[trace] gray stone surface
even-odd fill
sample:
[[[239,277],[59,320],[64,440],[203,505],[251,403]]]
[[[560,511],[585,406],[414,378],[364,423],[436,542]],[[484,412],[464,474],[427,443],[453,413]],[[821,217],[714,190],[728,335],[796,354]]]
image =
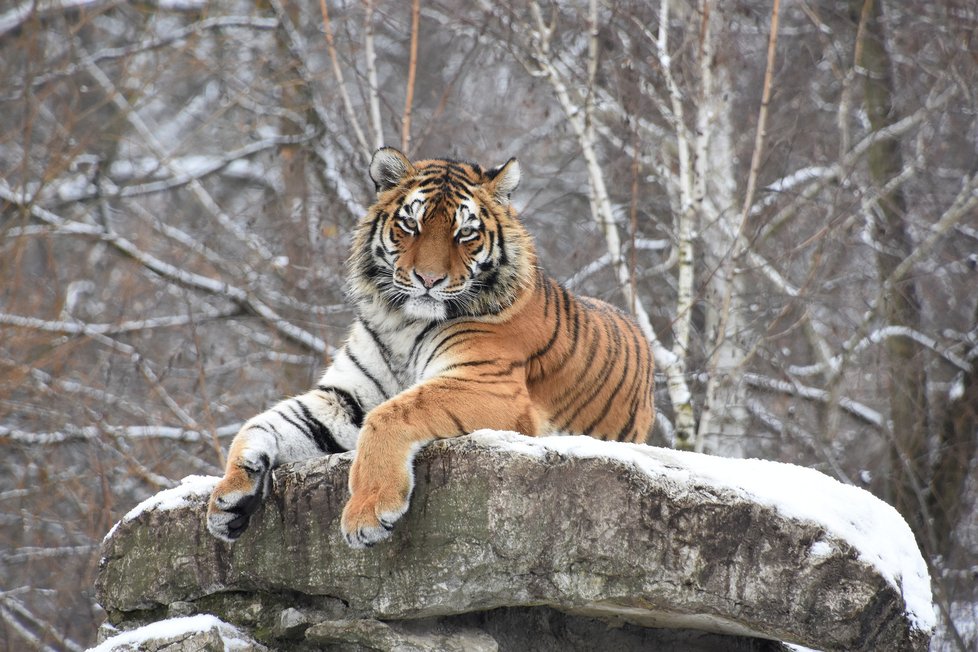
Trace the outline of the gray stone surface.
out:
[[[191,496],[175,509],[150,509],[123,523],[106,539],[96,587],[99,601],[115,624],[164,617],[172,603],[187,603],[252,632],[270,648],[298,644],[339,649],[424,649],[428,639],[431,649],[525,649],[527,636],[541,649],[588,649],[589,644],[623,651],[675,640],[681,649],[749,650],[781,649],[767,638],[828,650],[925,650],[929,635],[912,628],[900,594],[842,540],[835,540],[817,524],[790,519],[737,493],[704,484],[656,477],[620,460],[582,458],[558,454],[532,455],[477,439],[463,438],[430,445],[418,455],[412,506],[390,540],[365,551],[350,550],[339,535],[339,517],[346,498],[350,453],[277,469],[272,493],[240,540],[231,546],[210,536],[204,524],[205,495]],[[831,541],[831,554],[811,554],[813,542]]]

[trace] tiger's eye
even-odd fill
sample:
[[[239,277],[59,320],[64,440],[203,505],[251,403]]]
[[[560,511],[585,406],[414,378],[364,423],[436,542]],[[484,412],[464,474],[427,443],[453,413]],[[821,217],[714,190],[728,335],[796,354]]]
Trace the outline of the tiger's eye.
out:
[[[403,217],[399,222],[400,227],[407,232],[411,233],[416,232],[418,224],[416,219],[412,217]]]
[[[457,236],[459,240],[464,240],[472,238],[477,232],[476,228],[469,226],[465,226],[458,231]]]

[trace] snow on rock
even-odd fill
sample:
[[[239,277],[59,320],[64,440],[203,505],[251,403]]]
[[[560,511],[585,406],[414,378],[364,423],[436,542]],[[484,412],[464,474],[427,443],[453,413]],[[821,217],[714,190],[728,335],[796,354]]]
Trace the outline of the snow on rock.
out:
[[[601,441],[586,437],[558,436],[531,438],[516,433],[487,430],[474,432],[472,437],[488,444],[505,447],[517,453],[542,456],[551,451],[570,457],[612,459],[631,464],[654,477],[670,477],[681,483],[703,483],[742,494],[744,498],[773,508],[786,517],[820,524],[828,532],[844,540],[859,552],[860,559],[874,567],[906,600],[908,619],[921,631],[931,631],[936,623],[928,570],[911,530],[897,510],[863,489],[841,483],[818,471],[789,464],[757,459],[732,459],[642,445]],[[812,553],[815,557],[831,554],[831,543],[815,542]]]
[[[104,537],[103,542],[109,539],[115,532],[121,523],[133,520],[143,513],[149,511],[172,510],[190,505],[197,499],[203,496],[209,496],[220,478],[215,476],[190,475],[183,478],[177,486],[159,492],[141,502],[124,515],[122,519],[114,525]]]
[[[141,502],[123,517],[123,521],[132,520],[145,511],[152,510],[158,511],[176,509],[187,505],[191,499],[201,496],[208,496],[221,478],[214,476],[189,475],[183,478],[177,486],[160,492]]]
[[[201,614],[192,616],[172,618],[156,622],[113,636],[87,652],[117,652],[145,649],[150,642],[154,649],[194,650],[215,649],[214,644],[223,645],[224,652],[231,652],[262,649],[247,635],[237,628],[212,615]]]

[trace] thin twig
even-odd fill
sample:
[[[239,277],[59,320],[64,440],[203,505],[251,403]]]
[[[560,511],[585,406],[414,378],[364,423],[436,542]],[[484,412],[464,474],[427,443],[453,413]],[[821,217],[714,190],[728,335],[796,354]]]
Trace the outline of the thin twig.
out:
[[[327,49],[336,81],[336,87],[342,100],[349,124],[354,132],[357,141],[365,152],[371,150],[360,126],[346,87],[335,44],[333,31],[329,17],[326,1],[320,0],[320,6],[324,33],[327,45]]]
[[[415,86],[417,63],[418,37],[420,17],[420,0],[412,0],[410,51],[408,76],[404,111],[402,118],[402,130],[401,149],[405,154],[409,154],[412,109]]]

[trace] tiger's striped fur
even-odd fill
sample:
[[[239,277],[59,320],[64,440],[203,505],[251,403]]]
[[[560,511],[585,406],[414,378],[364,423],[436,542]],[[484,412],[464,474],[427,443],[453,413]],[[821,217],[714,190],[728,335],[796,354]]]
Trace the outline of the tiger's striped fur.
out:
[[[375,154],[370,169],[379,197],[357,229],[349,265],[349,296],[358,311],[346,342],[313,390],[282,402],[247,422],[232,442],[225,476],[212,493],[207,523],[214,536],[230,541],[239,537],[268,488],[271,467],[300,459],[357,448],[349,480],[351,494],[340,523],[348,544],[358,548],[386,539],[395,521],[406,511],[413,485],[412,464],[415,452],[427,442],[486,428],[517,431],[531,436],[562,431],[622,441],[645,442],[654,420],[651,351],[637,326],[617,309],[598,300],[575,297],[539,270],[533,243],[508,201],[520,178],[515,158],[495,170],[449,160],[410,161],[395,149],[383,148]]]

